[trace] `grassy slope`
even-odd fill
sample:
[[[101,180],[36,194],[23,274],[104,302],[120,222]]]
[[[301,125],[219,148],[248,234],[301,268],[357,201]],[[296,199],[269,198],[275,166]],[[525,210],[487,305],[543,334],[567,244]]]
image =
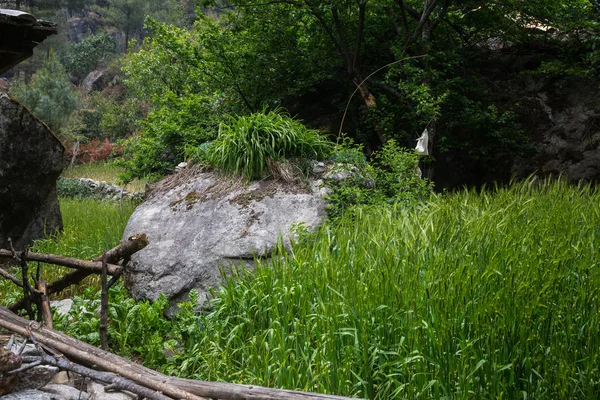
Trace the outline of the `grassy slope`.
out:
[[[125,170],[121,167],[117,166],[111,162],[103,161],[76,165],[70,168],[65,169],[61,176],[65,178],[89,178],[100,182],[104,181],[113,184],[119,184],[119,177]],[[144,191],[145,189],[146,180],[136,179],[126,185],[121,185],[126,191],[133,192]]]
[[[384,399],[395,398],[598,398],[600,394],[600,271],[598,267],[600,231],[600,194],[587,188],[573,189],[556,183],[542,190],[529,183],[493,194],[466,192],[442,198],[415,212],[385,209],[361,213],[353,220],[344,220],[338,228],[323,228],[315,239],[303,244],[270,267],[258,268],[253,279],[231,280],[215,302],[215,312],[204,318],[196,335],[194,347],[172,365],[182,374],[199,377]]]
[[[90,199],[60,199],[60,206],[63,217],[64,231],[53,238],[36,241],[30,251],[48,253],[85,259],[91,259],[101,254],[103,250],[107,250],[117,245],[120,240],[127,222],[136,206],[130,202],[124,202],[121,210],[118,202],[112,202]],[[20,297],[21,292],[16,290],[15,286],[4,280],[0,280],[0,304],[5,305],[12,303],[16,297]],[[68,269],[56,266],[44,265],[42,271],[43,278],[50,282],[70,271]],[[86,287],[97,284],[99,277],[90,277],[85,280],[82,286],[64,291],[62,296],[67,297],[80,292]],[[30,267],[36,269],[33,263]]]

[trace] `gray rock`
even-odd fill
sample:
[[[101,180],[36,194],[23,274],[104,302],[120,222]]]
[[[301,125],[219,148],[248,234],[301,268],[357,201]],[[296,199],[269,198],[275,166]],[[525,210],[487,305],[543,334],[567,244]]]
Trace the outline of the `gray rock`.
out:
[[[324,162],[317,161],[313,161],[312,163],[312,167],[313,173],[314,174],[319,176],[325,173],[327,169],[327,167]]]
[[[125,199],[142,199],[144,192],[129,192],[116,185],[111,184],[104,181],[99,182],[89,178],[59,178],[59,183],[65,183],[74,182],[81,185],[82,193],[80,193],[80,197],[90,197],[102,199],[110,199],[114,200]],[[59,189],[59,194],[63,196],[68,196],[70,193],[61,193]]]
[[[89,93],[94,90],[101,90],[108,86],[111,80],[106,71],[101,71],[97,70],[89,73],[83,81],[81,85],[85,91]]]
[[[332,181],[342,181],[348,179],[358,171],[357,167],[353,165],[344,163],[338,163],[331,165],[327,168],[327,172],[324,175],[324,179]]]
[[[61,399],[57,399],[48,393],[36,390],[24,390],[26,391],[15,392],[4,396],[0,396],[0,400],[63,400]]]
[[[121,392],[113,391],[105,392],[104,389],[106,385],[94,381],[88,382],[88,400],[133,400],[137,399],[137,396],[131,393],[127,392]]]
[[[64,148],[60,141],[54,136],[47,126],[36,118],[24,107],[8,95],[0,92],[0,248],[8,248],[7,238],[12,238],[16,248],[22,248],[33,241],[62,228],[62,219],[56,193],[56,181],[64,166]]]
[[[73,300],[71,299],[65,299],[61,300],[55,301],[50,301],[50,306],[54,308],[54,312],[60,314],[65,315],[69,313],[73,305]]]
[[[64,385],[60,384],[49,384],[38,390],[50,394],[54,399],[75,400],[88,400],[88,394],[84,390],[83,392],[71,386]]]
[[[207,300],[209,288],[216,286],[221,282],[220,266],[243,265],[250,268],[254,267],[254,256],[268,258],[276,246],[280,235],[288,246],[294,224],[301,223],[314,230],[324,219],[326,202],[321,197],[320,185],[313,184],[316,190],[290,183],[269,181],[254,182],[246,187],[238,183],[230,183],[218,179],[211,173],[202,173],[185,183],[180,184],[162,194],[153,195],[134,212],[125,230],[124,239],[138,232],[146,233],[150,243],[146,248],[133,255],[131,264],[126,270],[125,281],[130,293],[137,299],[156,299],[162,292],[172,303],[186,299],[190,289],[195,288],[201,293],[200,304]]]

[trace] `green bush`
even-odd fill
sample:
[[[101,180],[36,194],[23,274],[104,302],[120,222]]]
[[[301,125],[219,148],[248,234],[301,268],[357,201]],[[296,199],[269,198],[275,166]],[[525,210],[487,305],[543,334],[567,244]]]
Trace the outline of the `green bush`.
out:
[[[226,174],[236,174],[248,180],[263,178],[271,174],[270,161],[282,161],[292,158],[301,158],[320,159],[329,154],[332,144],[316,130],[306,128],[303,124],[278,109],[268,113],[262,112],[249,115],[230,118],[229,122],[220,125],[219,134],[213,145],[208,157],[208,162]]]
[[[90,72],[98,68],[100,64],[106,62],[109,57],[115,54],[115,42],[107,32],[101,32],[97,34],[91,34],[75,44],[70,45],[67,63],[69,70],[74,73],[83,78]]]
[[[328,198],[329,205],[327,209],[329,217],[334,220],[340,217],[344,212],[351,211],[357,206],[364,205],[373,205],[383,203],[399,203],[405,206],[413,206],[426,200],[432,195],[433,187],[431,183],[417,175],[418,169],[419,157],[413,149],[401,148],[395,141],[391,140],[378,152],[373,153],[371,163],[367,162],[361,146],[354,146],[351,141],[346,141],[335,148],[331,158],[334,163],[333,173],[340,173],[348,176],[344,179],[331,179],[328,183],[332,190]]]
[[[217,117],[209,98],[198,95],[192,95],[180,98],[168,93],[162,101],[162,105],[148,114],[142,132],[124,142],[124,159],[121,164],[126,170],[122,177],[126,183],[135,178],[142,178],[146,177],[155,180],[169,173],[177,164],[185,159],[186,149],[198,146],[215,138],[217,131]]]

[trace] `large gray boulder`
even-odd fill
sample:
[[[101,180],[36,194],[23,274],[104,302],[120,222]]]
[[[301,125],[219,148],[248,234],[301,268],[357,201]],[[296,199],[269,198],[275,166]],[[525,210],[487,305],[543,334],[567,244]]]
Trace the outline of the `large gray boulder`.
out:
[[[31,114],[27,109],[5,93],[0,92],[0,248],[7,248],[7,239],[11,237],[16,248],[22,248],[37,239],[62,228],[62,220],[56,192],[56,181],[64,166],[64,148],[60,141],[54,136],[47,126]]]
[[[139,233],[146,233],[150,244],[132,257],[132,261],[125,274],[125,282],[132,295],[138,299],[156,299],[161,292],[173,303],[186,299],[191,288],[199,290],[201,304],[208,299],[209,288],[216,286],[221,282],[220,268],[243,264],[250,269],[254,264],[254,257],[268,258],[281,237],[289,246],[292,228],[297,224],[302,224],[310,229],[316,228],[324,218],[326,202],[322,198],[323,192],[315,182],[311,185],[273,181],[254,182],[246,187],[242,184],[219,179],[211,173],[200,173],[196,177],[153,196],[135,210],[126,228],[124,238]],[[169,179],[176,181],[177,175]]]

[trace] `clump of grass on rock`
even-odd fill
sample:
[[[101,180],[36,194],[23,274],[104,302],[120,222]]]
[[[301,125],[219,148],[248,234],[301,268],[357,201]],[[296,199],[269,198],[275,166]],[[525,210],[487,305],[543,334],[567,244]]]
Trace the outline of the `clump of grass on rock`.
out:
[[[267,113],[261,112],[245,116],[230,117],[229,121],[220,125],[218,136],[211,146],[210,151],[205,153],[210,164],[226,174],[238,175],[248,180],[263,178],[272,174],[271,162],[275,161],[282,162],[290,158],[321,159],[329,154],[332,148],[332,143],[318,131],[308,128],[279,109]]]

